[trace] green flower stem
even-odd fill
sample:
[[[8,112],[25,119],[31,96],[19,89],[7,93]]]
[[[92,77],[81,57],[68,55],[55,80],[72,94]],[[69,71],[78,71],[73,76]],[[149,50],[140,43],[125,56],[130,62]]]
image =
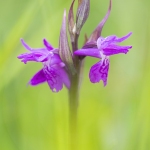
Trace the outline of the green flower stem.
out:
[[[69,142],[70,146],[70,150],[77,150],[78,141],[77,140],[77,135],[78,137],[77,132],[78,134],[77,127],[77,122],[78,108],[79,100],[78,102],[79,96],[79,88],[80,76],[80,72],[81,62],[78,57],[79,56],[74,56],[74,64],[76,69],[76,73],[70,77],[71,82],[71,86],[69,92],[69,124],[70,140]],[[76,35],[74,41],[73,43],[72,41],[72,47],[73,51],[77,50],[78,48],[78,35]]]
[[[74,75],[76,76],[73,76],[71,84],[71,87],[69,93],[69,120],[70,136],[70,150],[74,150],[78,149],[76,148],[77,144],[77,117],[78,101],[78,97],[79,93],[78,86],[79,82],[78,82],[79,80],[78,75]]]

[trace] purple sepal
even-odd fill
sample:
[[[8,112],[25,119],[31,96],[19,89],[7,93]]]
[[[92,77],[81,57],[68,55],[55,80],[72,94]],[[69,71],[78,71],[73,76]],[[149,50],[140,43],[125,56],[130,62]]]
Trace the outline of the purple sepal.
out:
[[[100,80],[102,80],[105,87],[107,83],[108,72],[109,70],[109,59],[105,58],[105,59],[100,61],[91,67],[90,71],[89,76],[91,82],[94,83],[100,82]]]
[[[115,40],[117,42],[122,42],[128,38],[132,35],[132,32],[129,32],[128,34],[120,38],[116,37]]]
[[[48,48],[38,48],[34,49],[29,47],[24,41],[25,40],[21,39],[22,44],[26,49],[30,51],[30,53],[24,53],[18,56],[17,58],[22,59],[20,60],[26,64],[28,61],[33,61],[40,62],[47,61],[49,55],[53,53],[49,52]]]
[[[43,39],[43,42],[45,46],[46,46],[48,50],[53,50],[54,49],[52,45],[45,39]]]

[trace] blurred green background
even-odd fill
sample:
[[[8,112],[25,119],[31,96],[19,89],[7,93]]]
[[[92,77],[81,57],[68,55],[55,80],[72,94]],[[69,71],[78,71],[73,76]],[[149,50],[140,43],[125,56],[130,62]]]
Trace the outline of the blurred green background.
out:
[[[58,93],[52,93],[46,83],[36,87],[26,86],[32,75],[42,67],[42,63],[28,63],[26,66],[17,59],[17,55],[25,52],[25,48],[21,45],[20,38],[23,38],[31,47],[36,48],[43,46],[42,39],[46,38],[54,47],[58,47],[59,35],[64,7],[68,12],[71,0],[4,0],[0,0],[0,150],[68,150],[68,94],[65,88]],[[78,141],[77,150],[150,150],[150,59],[150,15],[149,17],[150,4],[150,0],[113,0],[112,5],[112,10],[109,18],[103,29],[102,35],[105,36],[115,34],[120,37],[132,31],[133,35],[126,41],[122,44],[133,45],[133,47],[127,55],[118,55],[111,57],[111,61],[108,81],[108,85],[104,88],[102,82],[95,84],[90,83],[88,76],[89,68],[99,59],[91,58],[86,58],[84,69],[83,80],[80,92],[80,102],[78,116]],[[84,26],[79,40],[80,48],[84,40],[84,34],[90,35],[93,30],[97,25],[106,13],[108,6],[109,0],[91,0],[91,8],[89,18]]]

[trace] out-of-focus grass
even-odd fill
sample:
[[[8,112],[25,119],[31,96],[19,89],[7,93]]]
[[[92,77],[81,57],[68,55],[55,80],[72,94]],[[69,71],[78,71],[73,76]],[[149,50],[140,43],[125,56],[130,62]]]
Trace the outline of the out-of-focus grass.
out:
[[[36,71],[41,68],[41,64],[31,63],[25,65],[17,60],[17,55],[26,51],[20,43],[20,38],[23,38],[32,47],[42,47],[42,39],[46,38],[56,47],[58,48],[59,34],[63,12],[64,8],[69,9],[70,0],[63,0],[51,1],[42,0],[34,1],[7,0],[0,2],[0,80],[1,81],[0,88],[0,149],[5,150],[67,150],[68,146],[68,109],[67,90],[65,89],[56,94],[51,92],[47,84],[43,84],[36,87],[26,87],[28,81]],[[150,149],[150,108],[150,71],[149,67],[150,61],[150,35],[149,14],[150,4],[149,0],[125,0],[113,1],[111,14],[102,32],[103,36],[114,34],[122,36],[131,31],[134,33],[124,44],[133,45],[133,49],[126,55],[118,55],[111,57],[110,71],[109,74],[108,84],[104,89],[102,83],[96,84],[89,83],[88,75],[89,69],[97,60],[93,58],[86,58],[85,66],[80,95],[80,101],[78,117],[78,150],[146,150]],[[108,6],[108,1],[104,0],[92,0],[90,15],[88,20],[83,28],[80,38],[80,46],[82,46],[84,33],[90,34],[105,14]]]

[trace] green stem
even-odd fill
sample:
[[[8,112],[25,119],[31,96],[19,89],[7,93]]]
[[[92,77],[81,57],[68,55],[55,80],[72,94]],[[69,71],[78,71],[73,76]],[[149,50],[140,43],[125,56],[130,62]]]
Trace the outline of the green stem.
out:
[[[79,76],[75,75],[71,83],[72,84],[69,92],[69,124],[70,128],[69,126],[70,130],[70,150],[76,150],[77,142],[77,117],[78,101],[78,77]]]
[[[71,81],[71,86],[69,92],[69,120],[70,136],[70,150],[77,150],[77,144],[78,146],[77,141],[77,117],[78,111],[77,113],[78,107],[79,90],[79,84],[80,68],[80,61],[78,57],[76,56],[74,56],[74,64],[76,68],[76,73],[75,75],[71,75],[70,79]],[[76,35],[75,38],[74,42],[72,44],[73,51],[74,51],[78,49],[78,35]]]

